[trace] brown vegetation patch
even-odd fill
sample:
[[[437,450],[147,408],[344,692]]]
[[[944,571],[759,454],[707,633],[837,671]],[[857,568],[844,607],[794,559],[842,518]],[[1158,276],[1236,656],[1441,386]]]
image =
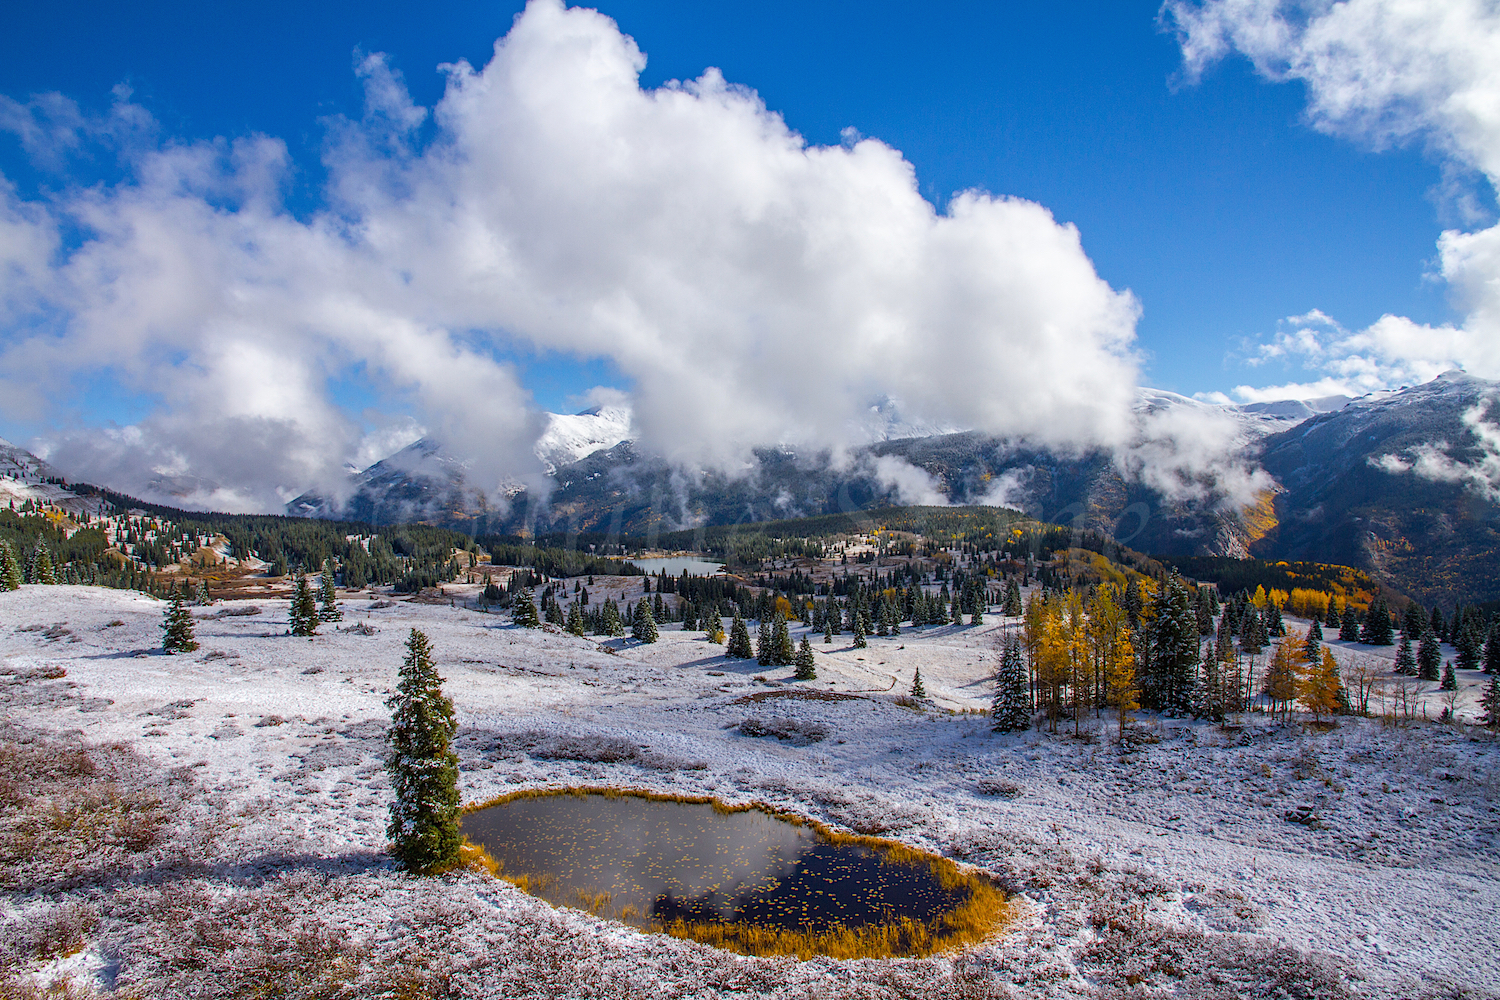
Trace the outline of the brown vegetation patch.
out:
[[[829,691],[801,688],[764,691],[745,695],[734,700],[731,705],[755,704],[780,699],[834,702],[838,701],[865,700],[862,696]]]
[[[0,732],[0,836],[0,887],[27,892],[40,886],[118,867],[157,844],[177,807],[187,779],[159,775],[157,769],[124,745],[93,746],[53,738],[6,724]]]

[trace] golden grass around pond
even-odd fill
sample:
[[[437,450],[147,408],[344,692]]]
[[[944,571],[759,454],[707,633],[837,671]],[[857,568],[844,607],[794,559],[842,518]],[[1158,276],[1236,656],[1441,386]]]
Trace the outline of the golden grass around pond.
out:
[[[921,957],[971,946],[1000,931],[1012,918],[1014,905],[985,873],[892,840],[837,831],[817,821],[759,803],[731,805],[716,798],[607,786],[577,786],[565,788],[521,790],[464,807],[466,814],[524,799],[563,796],[635,797],[651,801],[710,806],[718,813],[728,814],[757,810],[779,820],[812,830],[832,844],[863,847],[878,853],[887,864],[925,865],[943,889],[963,894],[963,901],[953,909],[925,921],[902,917],[888,922],[848,926],[838,923],[802,930],[735,922],[676,920],[652,925],[654,931],[754,956],[795,956],[803,960],[819,954],[839,959]],[[473,866],[505,880],[535,895],[543,888],[527,873],[507,873],[480,847],[466,844],[466,850],[476,851]],[[603,909],[595,900],[581,901],[578,907],[599,915]]]

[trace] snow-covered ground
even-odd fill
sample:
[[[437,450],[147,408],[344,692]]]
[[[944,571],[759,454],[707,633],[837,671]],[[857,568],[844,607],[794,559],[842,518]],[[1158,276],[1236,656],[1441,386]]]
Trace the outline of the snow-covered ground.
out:
[[[1420,722],[1400,728],[1349,718],[1327,733],[1253,717],[1239,728],[1145,718],[1138,738],[1122,748],[1107,736],[995,735],[974,711],[988,705],[998,634],[1014,623],[912,630],[853,649],[847,634],[817,649],[818,681],[792,683],[789,670],[723,659],[722,648],[668,625],[653,646],[512,628],[501,617],[430,603],[345,598],[345,621],[311,640],[290,637],[284,600],[199,609],[198,652],[168,658],[159,651],[163,604],[135,593],[83,587],[31,587],[0,595],[0,692],[9,740],[49,747],[114,745],[133,761],[115,784],[157,788],[168,818],[161,843],[85,874],[35,860],[32,891],[8,891],[0,911],[0,953],[26,956],[24,931],[88,909],[83,951],[25,968],[155,995],[215,995],[202,981],[264,975],[341,975],[368,995],[410,979],[413,995],[514,996],[1088,996],[1124,994],[1217,996],[1500,995],[1499,742],[1480,729]],[[962,956],[882,962],[743,958],[553,908],[477,873],[424,880],[401,875],[380,854],[389,795],[380,762],[388,696],[412,627],[427,632],[463,724],[458,743],[465,801],[480,801],[522,786],[609,784],[767,802],[862,832],[880,833],[987,868],[1021,897],[1020,917],[1008,932]],[[827,727],[818,742],[744,736],[737,726],[747,718]],[[895,704],[919,667],[935,707],[921,711]],[[278,974],[275,954],[303,956]]]

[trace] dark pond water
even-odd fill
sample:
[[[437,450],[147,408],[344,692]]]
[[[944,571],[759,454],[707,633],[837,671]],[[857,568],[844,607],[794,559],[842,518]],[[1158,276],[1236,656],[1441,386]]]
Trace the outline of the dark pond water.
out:
[[[854,844],[835,844],[807,826],[798,826],[757,810],[724,813],[708,805],[589,793],[523,798],[466,815],[462,831],[501,862],[506,877],[528,876],[530,892],[556,904],[577,906],[640,926],[673,920],[738,922],[800,930],[840,923],[849,928],[907,917],[924,922],[952,909],[967,898],[967,889],[945,889],[925,863],[893,862],[876,849]]]

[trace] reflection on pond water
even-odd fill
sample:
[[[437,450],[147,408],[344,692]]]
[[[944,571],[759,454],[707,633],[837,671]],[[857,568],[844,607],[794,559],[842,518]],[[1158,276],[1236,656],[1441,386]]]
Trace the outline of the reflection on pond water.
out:
[[[985,936],[1004,903],[987,880],[962,873],[951,862],[870,838],[839,838],[818,827],[753,808],[729,809],[711,801],[596,791],[518,795],[466,814],[463,833],[500,863],[502,875],[554,904],[577,906],[648,929],[657,929],[754,953],[920,954]]]
[[[642,558],[625,560],[652,575],[665,571],[668,576],[678,577],[685,571],[691,576],[712,576],[722,571],[724,564],[720,562],[709,561],[691,556],[680,556],[676,557]]]

